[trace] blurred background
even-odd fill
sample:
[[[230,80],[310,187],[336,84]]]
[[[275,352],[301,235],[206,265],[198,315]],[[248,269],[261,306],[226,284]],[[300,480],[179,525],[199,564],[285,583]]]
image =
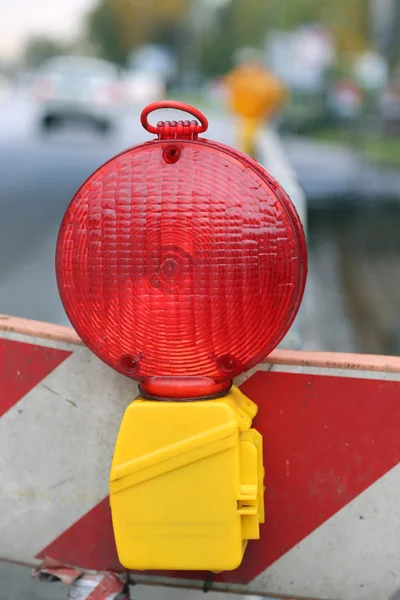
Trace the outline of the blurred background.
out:
[[[137,0],[13,0],[0,8],[0,312],[62,324],[67,323],[56,289],[53,264],[56,233],[69,201],[84,179],[98,166],[116,152],[149,138],[139,124],[139,112],[147,102],[168,97],[192,103],[205,111],[210,121],[209,137],[241,147],[246,144],[261,162],[292,175],[304,192],[305,206],[299,207],[306,221],[310,255],[310,275],[303,314],[301,346],[308,349],[394,354],[400,352],[400,0]],[[55,597],[55,592],[28,586],[28,575],[7,567],[0,571],[0,599]],[[272,110],[267,110],[272,97],[263,96],[263,74],[268,76],[265,90],[279,82],[282,91]],[[258,114],[245,114],[249,106],[259,106]],[[243,94],[242,101],[235,102],[231,93]]]

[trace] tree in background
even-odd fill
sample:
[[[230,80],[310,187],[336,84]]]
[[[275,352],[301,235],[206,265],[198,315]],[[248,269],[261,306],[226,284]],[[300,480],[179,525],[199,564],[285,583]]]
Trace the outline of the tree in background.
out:
[[[268,31],[277,30],[289,31],[304,24],[317,23],[327,27],[331,31],[336,42],[339,54],[357,53],[368,47],[369,31],[369,0],[299,0],[231,0],[220,9],[217,28],[208,35],[203,44],[203,62],[205,70],[212,74],[224,73],[231,65],[232,55],[235,49],[249,46],[262,47]]]
[[[110,60],[120,63],[122,63],[125,57],[122,45],[118,33],[118,20],[115,12],[108,2],[103,1],[95,7],[89,15],[88,20],[88,36],[98,50],[101,55]]]
[[[298,0],[199,0],[97,0],[97,4],[88,16],[87,25],[88,38],[101,56],[123,65],[132,51],[144,44],[151,43],[163,43],[176,53],[183,71],[194,68],[208,75],[224,74],[232,65],[232,58],[236,49],[250,46],[263,47],[268,32],[275,30],[289,31],[305,24],[317,23],[328,28],[333,35],[340,60],[356,55],[371,46],[371,3],[378,0]]]
[[[236,34],[234,24],[234,14],[232,8],[232,4],[228,3],[219,9],[215,17],[214,26],[204,33],[201,39],[202,44],[199,52],[201,65],[204,72],[209,75],[220,75],[225,73],[231,68],[233,54],[237,46]]]
[[[258,46],[263,44],[267,30],[268,18],[267,4],[270,0],[232,0],[221,6],[217,13],[213,29],[204,32],[202,52],[202,67],[207,74],[214,75],[220,75],[226,73],[232,66],[235,50],[249,46]]]
[[[26,44],[23,53],[24,64],[29,68],[35,68],[41,65],[46,60],[55,56],[65,54],[68,50],[67,46],[53,39],[43,36],[35,36],[30,38]]]
[[[184,0],[101,0],[88,16],[87,24],[88,36],[103,57],[124,65],[131,51],[146,43],[153,42],[166,41],[171,44],[176,37],[173,32],[178,31],[185,17],[189,2]]]

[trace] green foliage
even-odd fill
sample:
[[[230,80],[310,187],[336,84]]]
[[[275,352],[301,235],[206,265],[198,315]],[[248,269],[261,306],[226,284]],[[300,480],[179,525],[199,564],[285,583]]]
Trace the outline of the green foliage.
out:
[[[225,73],[232,67],[232,56],[234,51],[237,47],[237,42],[235,38],[234,21],[234,17],[231,5],[228,5],[222,8],[218,16],[215,30],[205,36],[204,42],[201,54],[201,66],[203,71],[209,75],[220,75]]]
[[[131,51],[144,44],[151,42],[166,42],[172,45],[181,22],[185,16],[189,0],[100,0],[89,14],[87,21],[87,29],[89,40],[93,42],[102,56],[117,63],[124,64]]]
[[[356,150],[364,155],[366,159],[373,163],[378,164],[382,166],[400,168],[400,138],[394,136],[390,137],[381,133],[363,130],[356,138],[357,144]],[[312,133],[312,139],[321,142],[329,143],[336,146],[341,146],[354,149],[354,134],[349,127],[345,128],[335,127],[337,128],[321,129]]]
[[[43,36],[35,36],[30,38],[26,44],[23,55],[25,65],[29,68],[35,68],[41,65],[45,61],[50,58],[67,53],[69,49],[63,44],[50,38]]]
[[[105,58],[117,63],[123,64],[126,58],[127,52],[122,46],[120,34],[116,17],[116,13],[112,5],[106,0],[102,0],[92,11],[89,15],[87,25],[89,38],[98,49],[100,54]]]
[[[222,74],[230,68],[232,56],[235,50],[245,47],[263,47],[266,36],[270,30],[290,30],[300,25],[312,22],[324,22],[329,16],[328,9],[336,6],[336,2],[344,4],[342,0],[231,0],[220,12],[217,29],[206,37],[202,57],[202,65],[205,72],[209,74]],[[355,0],[356,2],[365,0]]]
[[[163,43],[181,54],[181,64],[189,64],[184,59],[187,54],[193,56],[197,65],[206,75],[224,74],[231,66],[232,56],[236,49],[250,46],[262,47],[269,30],[290,30],[306,23],[320,23],[330,29],[337,43],[341,61],[362,51],[369,45],[369,0],[290,0],[230,0],[220,7],[208,0],[139,0],[97,0],[97,4],[89,15],[87,22],[88,37],[101,55],[116,62],[124,64],[131,51],[143,44],[154,42]],[[217,15],[213,25],[192,37],[188,15],[194,11],[204,15],[207,11]]]

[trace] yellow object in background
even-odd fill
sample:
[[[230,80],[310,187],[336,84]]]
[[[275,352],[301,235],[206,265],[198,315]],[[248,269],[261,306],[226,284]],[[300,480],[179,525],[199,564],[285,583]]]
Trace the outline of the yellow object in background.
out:
[[[256,138],[257,132],[262,124],[262,120],[260,118],[248,117],[242,117],[239,122],[237,126],[238,131],[237,134],[238,143],[238,147],[241,151],[250,156],[255,157],[256,153]]]
[[[259,539],[259,524],[264,522],[264,499],[262,453],[262,439],[259,433],[250,427],[258,407],[234,386],[226,397],[213,400],[182,402],[168,402],[137,399],[126,410],[117,440],[110,477],[110,499],[114,531],[119,559],[122,565],[129,569],[175,569],[220,571],[235,569],[241,562],[248,539]]]
[[[287,98],[287,91],[280,79],[258,62],[249,62],[237,66],[226,76],[225,81],[227,88],[230,108],[240,119],[239,126],[238,145],[240,150],[252,156],[255,152],[255,138],[257,130],[263,121],[271,119],[284,104]]]
[[[287,96],[287,91],[280,79],[261,65],[252,63],[240,65],[233,69],[227,76],[225,80],[229,93],[231,110],[235,113],[243,117],[265,119],[276,113],[279,108],[283,106]]]

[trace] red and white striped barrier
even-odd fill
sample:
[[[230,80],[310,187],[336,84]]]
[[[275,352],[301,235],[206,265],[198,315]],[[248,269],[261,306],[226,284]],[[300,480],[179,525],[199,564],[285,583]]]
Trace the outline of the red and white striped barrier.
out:
[[[242,390],[261,408],[254,424],[264,437],[266,522],[261,531],[261,541],[250,542],[241,568],[213,576],[212,589],[267,595],[355,600],[390,597],[400,585],[400,502],[400,358],[286,351],[280,350],[238,382]],[[2,482],[0,489],[0,558],[36,566],[44,561],[85,571],[124,572],[116,557],[108,501],[108,475],[115,442],[124,409],[137,394],[137,384],[113,371],[84,348],[74,332],[67,328],[6,317],[0,317],[0,466]],[[159,584],[165,582],[200,588],[209,577],[206,573],[181,573],[133,574],[135,580]]]

